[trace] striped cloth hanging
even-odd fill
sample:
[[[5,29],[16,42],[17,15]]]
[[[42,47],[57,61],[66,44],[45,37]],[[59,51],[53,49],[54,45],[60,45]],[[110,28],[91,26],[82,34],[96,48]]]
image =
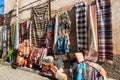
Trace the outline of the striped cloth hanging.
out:
[[[37,6],[32,9],[32,21],[33,19],[32,24],[33,22],[32,29],[32,42],[33,46],[40,47],[41,47],[45,46],[45,42],[46,32],[46,28],[48,21],[48,10],[49,12],[48,7],[48,2],[45,3]]]
[[[10,46],[13,50],[14,46],[14,42],[15,32],[15,25],[13,23],[10,27],[10,32],[11,42],[10,40],[11,46]]]
[[[86,20],[87,20],[86,14],[87,10],[86,12],[87,7],[86,9],[86,4],[83,2],[78,3],[76,6],[75,4],[76,8],[76,27],[77,37],[77,41],[78,51],[82,49],[83,50],[87,50],[88,46],[86,45],[88,45],[87,36],[87,24]]]
[[[98,30],[99,44],[98,45],[99,49],[98,47],[99,53],[99,59],[103,61],[106,60],[111,60],[112,62],[113,58],[113,50],[112,35],[112,30],[111,15],[111,4],[110,0],[96,0],[97,10],[97,15],[98,21],[97,19],[98,23]]]

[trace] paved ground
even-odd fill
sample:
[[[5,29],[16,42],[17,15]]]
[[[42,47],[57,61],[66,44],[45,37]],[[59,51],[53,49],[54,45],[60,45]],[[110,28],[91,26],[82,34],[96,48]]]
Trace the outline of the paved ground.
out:
[[[115,55],[114,57],[113,64],[111,64],[107,62],[102,65],[105,69],[107,72],[107,76],[116,80],[120,80],[120,55]]]
[[[46,77],[41,76],[37,74],[32,73],[21,70],[17,69],[13,69],[9,66],[5,66],[0,64],[0,80],[51,80]]]
[[[13,69],[9,66],[5,66],[0,64],[0,80],[53,80],[55,79],[50,79],[46,77],[44,77],[40,75],[25,71],[18,69]],[[107,72],[107,77],[108,79],[106,80],[120,80],[120,55],[116,55],[115,57],[114,55],[114,60],[113,64],[111,64],[107,62],[101,65],[105,68],[105,69]],[[65,67],[67,67],[66,65]]]

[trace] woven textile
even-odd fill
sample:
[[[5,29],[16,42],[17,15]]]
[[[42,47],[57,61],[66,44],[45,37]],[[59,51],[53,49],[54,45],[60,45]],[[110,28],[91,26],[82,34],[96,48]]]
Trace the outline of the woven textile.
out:
[[[10,27],[10,31],[11,43],[10,41],[11,45],[11,49],[12,48],[14,47],[14,43],[15,33],[15,25],[13,23]]]
[[[0,26],[0,51],[2,48],[2,26]]]
[[[93,49],[97,51],[98,51],[98,37],[97,24],[97,16],[96,9],[96,5],[94,3],[89,6],[87,7],[89,7],[88,12],[89,10],[88,16],[89,14],[88,18],[89,18],[88,22],[89,30],[88,28],[89,35],[88,33],[89,39],[89,50]]]
[[[112,30],[111,15],[111,4],[110,0],[96,0],[97,10],[98,25],[98,31],[99,43],[98,47],[99,47],[98,51],[99,49],[99,59],[104,61],[105,60],[113,60],[113,51],[112,36]]]
[[[76,25],[77,39],[78,51],[82,49],[82,50],[86,50],[87,48],[87,25],[86,18],[87,20],[86,13],[86,4],[83,2],[81,2],[77,4],[76,7]]]
[[[27,27],[26,29],[27,23],[26,22],[22,23],[20,25],[20,40],[19,38],[21,44],[26,38],[25,36],[26,32]]]
[[[55,25],[54,27],[55,22],[55,18],[51,18],[51,20],[50,20],[48,25],[47,26],[47,30],[45,42],[46,43],[46,47],[48,50],[48,54],[52,54],[53,50],[54,36],[54,29]]]
[[[32,18],[33,22],[32,31],[33,31],[32,36],[32,42],[33,46],[42,47],[40,46],[45,46],[45,43],[44,43],[46,35],[46,28],[48,20],[48,2],[45,3],[40,5],[33,8],[32,11]]]

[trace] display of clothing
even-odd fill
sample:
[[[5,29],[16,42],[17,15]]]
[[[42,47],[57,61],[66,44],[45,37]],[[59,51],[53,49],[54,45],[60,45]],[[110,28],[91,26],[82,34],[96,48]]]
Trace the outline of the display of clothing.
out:
[[[57,67],[59,69],[65,65],[59,61],[58,61],[57,65],[53,60],[54,60],[54,55],[61,56],[65,56],[70,59],[69,53],[72,53],[69,47],[70,45],[70,37],[72,41],[73,40],[73,44],[76,41],[77,45],[77,51],[75,52],[84,52],[85,54],[82,61],[81,62],[77,61],[75,61],[72,65],[72,72],[73,70],[72,79],[75,80],[103,80],[103,76],[101,76],[103,72],[105,72],[101,66],[91,62],[97,62],[98,59],[102,61],[109,60],[113,61],[113,54],[112,33],[111,12],[111,5],[110,0],[97,0],[92,3],[87,4],[86,2],[80,2],[74,5],[75,10],[75,14],[74,18],[76,18],[76,23],[74,22],[72,23],[70,19],[73,19],[73,15],[70,14],[68,10],[63,13],[56,13],[54,17],[50,18],[48,18],[49,12],[49,6],[48,2],[39,5],[32,8],[31,11],[31,20],[26,21],[22,23],[19,23],[17,32],[15,24],[11,25],[10,27],[4,26],[5,27],[0,27],[0,36],[2,36],[0,39],[0,50],[3,49],[3,56],[7,56],[8,57],[11,64],[12,64],[12,58],[18,59],[15,61],[19,67],[26,66],[32,68],[34,64],[35,65],[40,67],[43,72],[46,72],[50,70],[53,71],[54,75],[56,74],[54,73],[59,73],[59,71],[57,71]],[[12,56],[12,54],[14,50],[12,49],[15,49],[19,52],[16,52],[16,57]],[[77,31],[71,38],[70,34],[71,36],[71,31]],[[17,49],[16,49],[16,44],[17,46],[17,40],[19,41],[19,45]],[[17,37],[16,33],[18,33],[19,37],[20,38],[16,39]],[[76,24],[76,26],[72,27],[71,24]],[[94,65],[90,65],[87,61],[92,63]],[[74,45],[70,48],[74,50]],[[74,35],[78,37],[73,38]],[[47,56],[50,54],[52,56]],[[79,58],[79,60],[81,59],[83,58]],[[75,40],[74,39],[75,38],[77,39]],[[87,57],[86,55],[87,52]]]

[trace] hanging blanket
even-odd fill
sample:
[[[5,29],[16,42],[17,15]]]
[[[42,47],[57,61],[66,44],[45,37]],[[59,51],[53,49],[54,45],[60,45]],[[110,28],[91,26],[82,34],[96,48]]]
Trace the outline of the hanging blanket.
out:
[[[11,38],[10,43],[11,44],[10,47],[13,48],[14,47],[14,43],[15,33],[15,25],[13,23],[10,27],[10,40]]]
[[[109,60],[113,60],[113,51],[112,36],[112,31],[111,16],[111,5],[110,0],[96,0],[97,7],[97,11],[98,25],[98,31],[99,43],[98,47],[99,45],[99,59],[102,60],[107,60],[105,59]]]
[[[83,2],[81,2],[77,4],[76,7],[76,27],[77,37],[77,41],[78,51],[82,49],[82,50],[86,50],[87,48],[87,25],[86,18],[87,20],[86,13],[86,4]]]
[[[46,28],[48,20],[48,3],[43,3],[45,4],[42,4],[33,8],[32,11],[32,16],[33,24],[32,28],[33,32],[32,37],[32,42],[33,46],[42,47],[40,46],[45,46],[45,43],[44,43],[46,35],[45,36],[46,32]]]

